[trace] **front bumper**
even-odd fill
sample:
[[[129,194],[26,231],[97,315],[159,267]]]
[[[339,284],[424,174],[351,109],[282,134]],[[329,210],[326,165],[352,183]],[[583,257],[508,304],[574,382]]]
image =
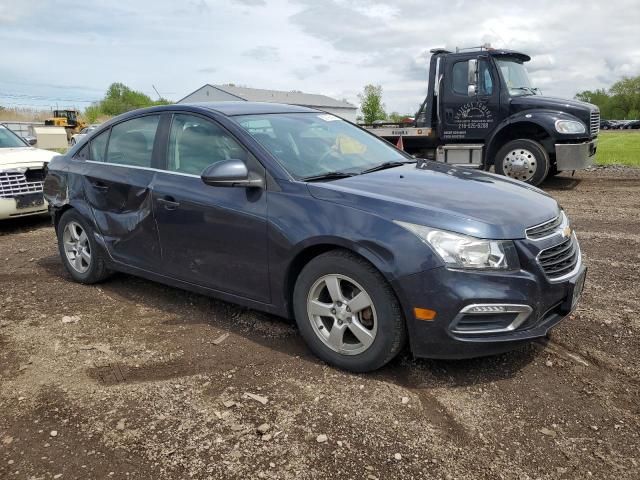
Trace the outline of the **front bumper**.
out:
[[[594,164],[595,155],[597,148],[597,138],[586,142],[579,143],[555,144],[556,163],[558,171],[566,171],[584,169]]]
[[[546,336],[548,331],[569,315],[575,306],[573,299],[574,290],[583,288],[581,282],[576,288],[576,281],[584,278],[585,267],[581,266],[573,276],[561,282],[550,283],[543,275],[523,270],[514,272],[496,273],[461,271],[450,270],[443,267],[401,278],[393,283],[405,312],[413,355],[417,357],[458,359],[490,355],[511,350],[534,339]],[[500,304],[529,306],[530,310],[525,318],[515,322],[516,326],[511,329],[512,322],[507,322],[509,328],[502,329],[498,327],[481,332],[462,331],[460,327],[460,316],[466,307],[476,304],[487,305]],[[414,307],[431,309],[437,312],[433,321],[416,320],[413,311]]]
[[[43,204],[21,208],[17,208],[17,203],[15,198],[0,198],[0,220],[25,216],[43,214],[48,214],[48,207],[46,199]]]

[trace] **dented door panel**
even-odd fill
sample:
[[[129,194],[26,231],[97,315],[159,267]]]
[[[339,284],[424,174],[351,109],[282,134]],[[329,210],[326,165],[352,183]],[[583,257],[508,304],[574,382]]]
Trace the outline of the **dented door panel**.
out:
[[[87,202],[90,206],[98,229],[103,236],[106,247],[113,259],[131,266],[153,270],[161,259],[158,235],[152,209],[152,184],[155,174],[153,170],[86,161],[85,172],[81,177],[82,187]]]

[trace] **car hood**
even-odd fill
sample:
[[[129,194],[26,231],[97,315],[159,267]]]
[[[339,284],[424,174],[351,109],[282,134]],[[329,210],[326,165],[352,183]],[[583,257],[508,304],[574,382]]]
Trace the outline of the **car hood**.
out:
[[[34,167],[38,167],[51,160],[55,156],[59,154],[52,151],[28,147],[19,147],[17,148],[0,148],[0,170],[5,170],[15,168]]]
[[[308,184],[311,195],[319,199],[342,204],[370,212],[391,220],[399,220],[483,238],[504,239],[516,239],[525,237],[525,229],[551,219],[558,215],[559,207],[555,200],[540,190],[524,183],[496,175],[467,168],[459,168],[426,160],[419,168],[411,164],[381,171],[328,182]]]

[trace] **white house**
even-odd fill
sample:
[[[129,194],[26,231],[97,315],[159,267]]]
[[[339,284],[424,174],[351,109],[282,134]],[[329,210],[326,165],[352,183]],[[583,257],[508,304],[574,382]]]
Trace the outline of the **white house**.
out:
[[[357,107],[345,101],[340,101],[324,95],[302,93],[298,91],[282,91],[259,89],[226,85],[214,85],[206,84],[177,102],[178,103],[194,103],[228,101],[234,101],[271,102],[304,106],[326,111],[350,121],[355,122],[356,118]]]

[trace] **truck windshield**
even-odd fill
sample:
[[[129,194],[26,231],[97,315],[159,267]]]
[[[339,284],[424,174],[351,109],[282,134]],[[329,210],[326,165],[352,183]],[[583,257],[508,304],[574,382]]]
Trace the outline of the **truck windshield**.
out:
[[[497,63],[500,69],[503,78],[509,90],[510,96],[533,95],[540,94],[539,89],[532,86],[528,73],[522,61],[514,58],[498,58]]]
[[[388,143],[331,114],[316,112],[318,113],[287,113],[243,115],[234,118],[250,135],[272,154],[289,173],[299,179],[330,175],[333,178],[361,173],[366,170],[378,168],[383,164],[390,166],[396,163],[412,161],[411,157],[398,150]]]

